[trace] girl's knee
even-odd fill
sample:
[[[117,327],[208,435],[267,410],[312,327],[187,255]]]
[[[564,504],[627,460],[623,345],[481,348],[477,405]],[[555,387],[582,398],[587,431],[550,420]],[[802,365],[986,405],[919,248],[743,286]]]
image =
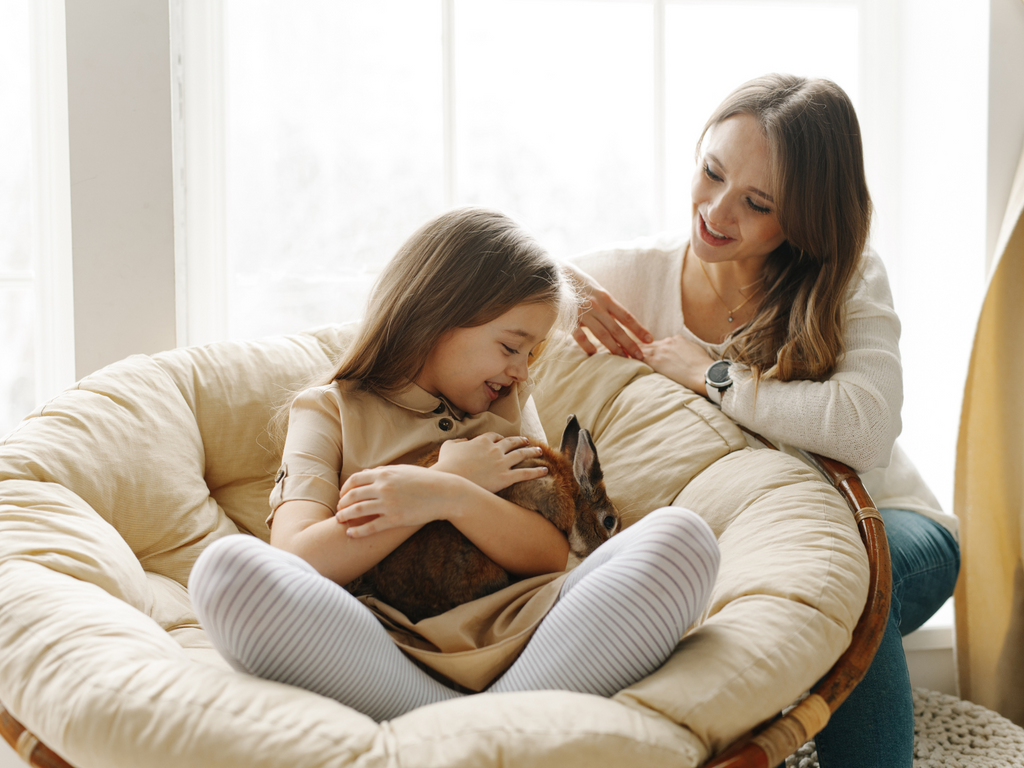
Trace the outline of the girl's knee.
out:
[[[695,548],[712,555],[717,565],[720,554],[715,534],[705,520],[692,510],[680,507],[666,506],[653,511],[646,516],[645,522],[649,520],[648,526],[653,538],[683,540],[688,542]]]
[[[189,579],[190,590],[198,583],[204,582],[236,568],[238,564],[250,558],[263,543],[251,536],[243,534],[236,534],[223,537],[214,541],[201,552],[192,569]]]
[[[200,612],[209,604],[221,602],[221,598],[226,595],[248,594],[259,587],[265,597],[294,582],[295,578],[281,579],[285,574],[307,573],[311,576],[316,574],[315,569],[299,557],[274,547],[251,535],[239,534],[226,536],[213,542],[200,555],[192,569],[188,583],[188,589],[193,603]]]

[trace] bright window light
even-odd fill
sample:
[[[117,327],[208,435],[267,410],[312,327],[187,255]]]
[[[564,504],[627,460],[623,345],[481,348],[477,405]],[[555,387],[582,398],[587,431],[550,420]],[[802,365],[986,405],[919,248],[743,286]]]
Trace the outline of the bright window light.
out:
[[[352,0],[256,1],[224,0],[225,169],[228,336],[248,338],[360,318],[366,294],[379,269],[421,222],[455,204],[496,206],[519,218],[556,255],[563,256],[687,223],[693,147],[705,119],[721,98],[742,81],[773,70],[832,77],[858,101],[860,2],[662,2],[591,0]],[[720,55],[726,28],[730,55]]]
[[[0,27],[0,113],[6,116],[0,123],[0,225],[0,361],[0,434],[7,433],[35,404],[35,288],[33,280],[30,193],[31,119],[29,28],[29,2],[23,0],[4,4],[4,22]]]
[[[229,332],[232,337],[256,337],[361,317],[366,293],[381,266],[416,227],[443,207],[441,21],[438,5],[417,0],[288,2],[228,0],[225,5],[226,176]]]

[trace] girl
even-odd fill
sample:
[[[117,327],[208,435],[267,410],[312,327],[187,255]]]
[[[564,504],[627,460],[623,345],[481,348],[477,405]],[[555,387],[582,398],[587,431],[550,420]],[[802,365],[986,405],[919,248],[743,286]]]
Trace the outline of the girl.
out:
[[[838,459],[864,474],[864,483],[884,518],[894,568],[892,606],[886,632],[869,672],[815,740],[821,768],[912,765],[914,729],[912,693],[901,638],[924,623],[951,595],[960,565],[955,518],[944,513],[914,467],[894,443],[901,429],[902,379],[898,343],[900,329],[882,261],[866,246],[871,212],[857,118],[848,96],[831,81],[770,74],[741,85],[714,111],[697,145],[697,166],[692,181],[691,235],[587,255],[576,261],[593,307],[580,320],[610,351],[641,358],[656,370],[717,403],[733,420],[785,448],[793,446]],[[590,354],[596,348],[579,328],[575,339]],[[600,283],[617,285],[617,299],[601,288]],[[637,320],[623,305],[644,311]],[[625,330],[646,342],[638,345]]]
[[[658,668],[702,610],[717,571],[719,556],[713,533],[695,513],[677,508],[660,509],[598,548],[580,567],[564,575],[569,544],[548,521],[493,494],[514,482],[537,478],[547,470],[517,468],[518,462],[540,450],[526,446],[520,431],[538,431],[530,397],[529,363],[560,318],[575,319],[577,304],[553,259],[507,217],[492,211],[467,207],[440,216],[413,234],[380,276],[358,334],[325,384],[302,391],[292,402],[281,467],[271,498],[271,546],[243,534],[220,539],[202,552],[188,584],[198,616],[215,646],[235,669],[328,695],[380,721],[420,706],[464,695],[453,687],[497,692],[556,688],[609,696]],[[451,641],[458,618],[444,614],[411,626],[401,614],[381,604],[370,610],[341,586],[368,570],[427,522],[447,519],[494,561],[524,580],[496,594],[488,610],[466,617],[467,626],[485,624],[480,615],[501,616],[502,628],[487,628],[477,656]],[[411,464],[443,440],[439,461],[429,469]],[[424,671],[391,640],[432,670]]]

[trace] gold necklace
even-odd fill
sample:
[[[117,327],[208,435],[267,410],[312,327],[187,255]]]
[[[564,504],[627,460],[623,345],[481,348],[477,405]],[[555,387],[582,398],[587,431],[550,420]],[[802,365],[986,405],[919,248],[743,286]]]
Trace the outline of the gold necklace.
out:
[[[733,315],[745,305],[760,292],[760,287],[749,296],[739,305],[735,309],[730,309],[728,305],[724,300],[715,287],[708,274],[702,260],[698,258],[698,263],[709,285],[722,305],[728,311],[728,322],[732,323],[734,319]]]

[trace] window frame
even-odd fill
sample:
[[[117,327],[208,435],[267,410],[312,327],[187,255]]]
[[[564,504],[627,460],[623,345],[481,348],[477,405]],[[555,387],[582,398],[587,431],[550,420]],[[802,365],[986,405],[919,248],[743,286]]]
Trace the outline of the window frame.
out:
[[[32,87],[32,149],[30,183],[32,218],[32,269],[29,278],[34,287],[36,328],[35,385],[37,403],[49,399],[74,382],[76,374],[73,273],[71,235],[67,66],[64,3],[60,0],[39,0],[30,3],[30,75]]]
[[[171,0],[177,66],[174,70],[176,173],[181,193],[176,192],[176,266],[178,277],[178,344],[207,343],[227,336],[228,283],[225,219],[224,112],[224,0]],[[893,136],[897,130],[898,84],[889,75],[897,65],[898,9],[883,0],[845,0],[858,9],[861,90],[864,104],[862,122],[865,136]],[[627,0],[651,6],[653,14],[651,74],[654,85],[654,201],[655,230],[665,230],[667,223],[665,24],[666,8],[670,5],[684,5],[698,0]],[[455,55],[456,0],[438,0],[442,26],[442,88],[444,205],[456,205],[456,129]],[[892,141],[866,142],[866,163],[869,179],[882,177],[881,169],[893,166],[898,150]],[[894,213],[899,205],[897,196],[883,191],[878,200]],[[882,246],[894,237],[883,223],[873,235]],[[802,5],[831,4],[830,0],[788,0]]]

